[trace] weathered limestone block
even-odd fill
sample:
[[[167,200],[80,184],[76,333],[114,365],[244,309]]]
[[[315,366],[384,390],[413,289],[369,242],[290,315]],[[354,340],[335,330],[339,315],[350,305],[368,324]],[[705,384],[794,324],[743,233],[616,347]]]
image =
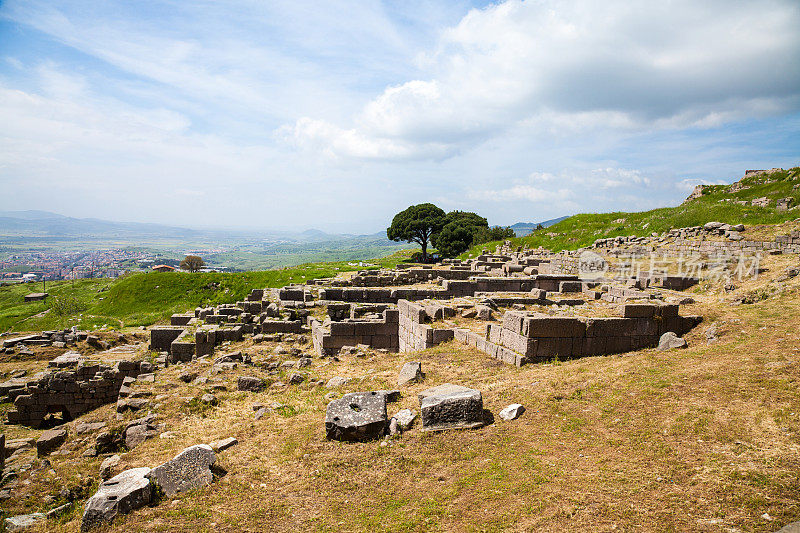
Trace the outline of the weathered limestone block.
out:
[[[149,350],[164,351],[168,352],[173,341],[182,335],[185,331],[183,327],[165,326],[155,326],[150,329],[150,335],[151,337]]]
[[[464,429],[481,427],[484,423],[482,395],[479,391],[456,385],[444,384],[426,390],[419,394],[423,430],[434,431],[450,429]]]
[[[46,519],[46,515],[42,513],[30,513],[32,514],[21,515],[5,518],[4,523],[4,530],[9,533],[15,532],[19,532],[34,526],[38,523],[43,521]]]
[[[150,503],[152,495],[151,480],[146,476],[152,471],[147,467],[128,469],[100,484],[98,491],[87,501],[82,520],[81,531],[87,531],[100,526],[112,523],[118,515],[129,513]]]
[[[195,317],[194,314],[172,314],[170,320],[170,324],[173,326],[184,326],[188,324],[191,319]]]
[[[67,435],[67,430],[62,428],[60,429],[53,429],[44,431],[36,442],[37,456],[42,457],[48,455],[61,446],[65,442]]]
[[[119,464],[120,460],[121,460],[120,456],[115,454],[104,459],[100,467],[100,478],[104,481],[112,477],[113,472]]]
[[[156,415],[152,414],[143,418],[137,419],[132,421],[128,424],[123,432],[124,439],[126,447],[131,450],[144,442],[148,439],[155,437],[158,433],[158,427],[155,423]]]
[[[520,404],[512,404],[500,411],[499,416],[504,420],[508,421],[517,419],[520,416],[526,411],[525,407]]]
[[[187,448],[172,459],[154,468],[147,474],[148,478],[154,481],[167,496],[171,498],[178,494],[191,490],[209,485],[213,479],[212,467],[216,461],[216,456],[212,448],[205,444],[198,444]]]
[[[664,351],[674,349],[687,348],[687,343],[684,338],[679,337],[673,332],[665,332],[660,338],[658,346],[658,350]]]
[[[330,402],[327,407],[325,425],[327,439],[343,441],[366,441],[382,437],[385,433],[388,421],[386,410],[387,395],[374,391],[345,394],[342,398]]]
[[[265,388],[265,384],[263,380],[257,377],[253,376],[239,376],[237,383],[237,390],[242,391],[258,392],[263,390]]]
[[[399,388],[410,383],[415,383],[424,379],[425,375],[422,371],[420,362],[406,362],[401,369],[399,374],[397,383]]]
[[[409,430],[412,426],[417,416],[415,412],[409,409],[402,409],[395,414],[392,418],[396,420],[399,428],[401,431],[405,431]]]

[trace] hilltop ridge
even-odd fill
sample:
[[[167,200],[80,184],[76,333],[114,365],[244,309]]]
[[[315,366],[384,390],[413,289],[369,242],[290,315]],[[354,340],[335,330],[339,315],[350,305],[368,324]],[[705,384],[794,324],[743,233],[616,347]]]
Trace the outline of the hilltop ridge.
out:
[[[569,217],[545,229],[533,231],[530,235],[510,240],[515,246],[542,247],[553,250],[573,250],[591,245],[598,239],[621,236],[648,235],[655,232],[660,233],[676,228],[702,225],[711,221],[723,221],[729,224],[778,224],[800,217],[798,206],[800,199],[800,166],[787,169],[774,169],[762,171],[749,171],[740,179],[728,185],[699,185],[693,193],[681,205],[638,212],[585,213]],[[492,249],[498,243],[488,243],[472,247],[466,255],[479,254],[482,248]]]

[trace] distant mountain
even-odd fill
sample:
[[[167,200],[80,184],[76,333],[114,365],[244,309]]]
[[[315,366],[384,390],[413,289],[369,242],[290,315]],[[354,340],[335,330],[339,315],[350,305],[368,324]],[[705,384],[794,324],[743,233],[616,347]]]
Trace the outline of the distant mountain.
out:
[[[401,246],[388,240],[384,231],[368,235],[332,234],[313,228],[301,232],[258,230],[197,229],[147,223],[110,221],[91,218],[76,218],[45,211],[29,210],[25,211],[0,211],[0,239],[44,239],[73,240],[145,242],[158,241],[178,241],[186,244],[197,243],[220,243],[237,245],[259,243],[263,245],[296,244],[316,244],[330,243],[334,248],[348,242],[353,244],[366,243],[373,245]]]
[[[570,218],[566,216],[548,220],[542,222],[534,223],[521,222],[510,226],[517,236],[520,237],[530,234],[539,224],[543,227],[549,227],[568,218]]]
[[[0,211],[0,218],[12,218],[26,220],[37,220],[60,219],[65,219],[65,216],[45,211],[35,210],[26,210],[24,211]]]
[[[196,237],[201,233],[195,230],[158,224],[140,223],[116,222],[90,218],[74,218],[44,211],[0,211],[0,235],[11,237],[60,237],[89,238],[93,239],[102,238],[189,238]]]

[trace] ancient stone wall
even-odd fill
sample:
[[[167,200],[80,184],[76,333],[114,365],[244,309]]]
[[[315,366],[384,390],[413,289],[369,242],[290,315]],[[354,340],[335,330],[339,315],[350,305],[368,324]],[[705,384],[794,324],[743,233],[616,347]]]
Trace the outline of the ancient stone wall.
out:
[[[319,353],[323,355],[334,355],[344,346],[366,345],[376,349],[386,349],[393,352],[398,352],[398,309],[386,309],[383,313],[383,318],[379,320],[360,320],[348,319],[343,321],[324,324],[317,321],[312,321],[312,337],[315,349]]]
[[[65,419],[71,419],[105,404],[117,401],[120,389],[126,377],[137,377],[140,373],[153,372],[153,364],[146,362],[118,361],[113,367],[101,364],[79,363],[74,371],[57,371],[45,373],[36,380],[28,383],[26,387],[14,400],[14,409],[8,413],[8,423],[39,427],[49,413],[61,413]]]
[[[425,323],[427,319],[426,309],[421,304],[401,299],[398,303],[399,321],[398,335],[399,339],[399,351],[403,353],[413,351],[426,349],[453,339],[453,329],[434,328]]]
[[[683,335],[700,322],[701,318],[693,316],[685,317],[679,316],[677,304],[662,304],[638,303],[621,305],[621,317],[584,318],[578,317],[560,317],[544,315],[529,315],[523,312],[507,311],[501,324],[489,324],[487,340],[491,343],[507,348],[524,357],[526,362],[620,353],[657,346],[660,336],[669,331]]]

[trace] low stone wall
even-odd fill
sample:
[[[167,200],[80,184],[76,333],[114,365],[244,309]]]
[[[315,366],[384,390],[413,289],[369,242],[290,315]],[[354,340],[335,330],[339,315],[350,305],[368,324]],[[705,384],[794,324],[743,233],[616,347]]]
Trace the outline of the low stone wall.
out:
[[[683,335],[700,322],[702,317],[691,316],[683,317],[678,315],[678,305],[672,304],[627,304],[621,307],[622,317],[592,318],[562,317],[543,315],[528,315],[522,312],[510,311],[505,313],[502,324],[489,324],[486,341],[513,351],[524,358],[523,362],[546,361],[554,358],[563,359],[627,352],[657,346],[660,336],[669,331]]]
[[[440,289],[396,288],[397,289],[379,288],[327,287],[319,290],[319,300],[326,301],[364,303],[397,303],[401,300],[416,301],[427,299],[447,299],[455,297],[473,296],[478,292],[528,292],[535,288],[549,291],[558,292],[561,282],[578,280],[577,276],[571,275],[554,274],[522,277],[477,277],[473,276],[466,280],[442,280]]]
[[[312,337],[315,349],[320,355],[334,355],[344,346],[354,346],[358,344],[364,344],[376,349],[386,349],[393,352],[397,352],[399,348],[398,343],[398,309],[385,309],[382,320],[347,320],[339,322],[331,322],[326,326],[317,321],[312,321]]]
[[[60,413],[68,420],[108,403],[116,402],[124,378],[154,371],[153,365],[148,362],[119,361],[114,366],[80,363],[74,371],[59,371],[46,373],[37,380],[28,383],[25,390],[14,399],[14,410],[8,412],[8,423],[40,427],[48,413]]]
[[[178,326],[155,326],[150,329],[150,342],[149,349],[155,351],[164,352],[162,351],[170,352],[172,342],[179,338],[186,332],[185,328]]]
[[[408,352],[427,349],[453,339],[453,329],[434,328],[426,324],[427,315],[425,307],[421,304],[404,300],[398,301],[399,320],[398,329],[399,351],[403,353]]]
[[[184,326],[188,324],[193,318],[195,318],[194,314],[172,314],[170,320],[170,326]]]
[[[289,321],[281,320],[264,320],[260,325],[262,333],[266,334],[279,333],[299,333],[303,332],[302,323],[300,320]]]

